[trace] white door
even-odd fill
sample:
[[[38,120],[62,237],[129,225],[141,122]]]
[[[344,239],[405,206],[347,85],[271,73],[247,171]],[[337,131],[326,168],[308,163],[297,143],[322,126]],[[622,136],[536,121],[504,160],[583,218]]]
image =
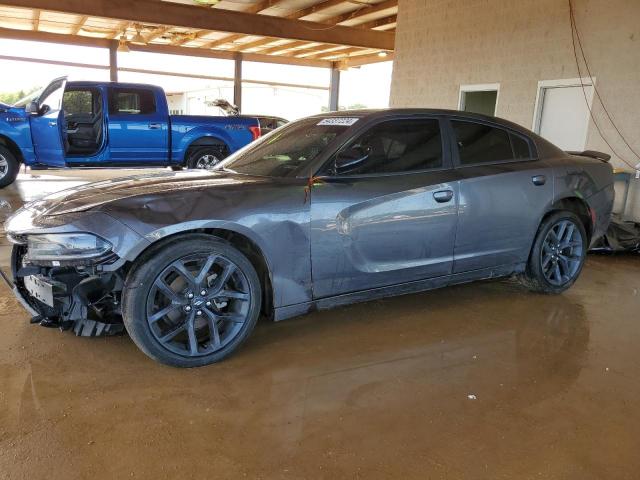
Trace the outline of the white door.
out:
[[[567,150],[584,151],[590,115],[585,98],[585,93],[588,100],[592,99],[592,85],[583,86],[572,86],[543,87],[540,92],[540,99],[541,103],[539,121],[537,132],[543,137],[562,149]]]

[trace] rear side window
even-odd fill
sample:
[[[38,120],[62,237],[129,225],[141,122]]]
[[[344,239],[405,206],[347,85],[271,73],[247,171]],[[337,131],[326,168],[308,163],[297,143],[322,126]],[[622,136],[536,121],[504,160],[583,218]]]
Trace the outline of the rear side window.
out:
[[[360,163],[356,164],[350,169],[341,173],[351,175],[389,173],[398,173],[439,168],[443,166],[442,140],[438,119],[418,119],[416,120],[393,120],[380,123],[374,126],[349,145],[346,149],[356,148],[366,153],[366,158]]]
[[[514,134],[510,134],[510,137],[512,144],[515,159],[526,159],[531,158],[531,154],[529,145],[527,141],[523,138],[519,136]]]
[[[153,91],[141,89],[133,89],[115,88],[110,91],[109,114],[124,115],[151,114],[156,112],[155,97]]]
[[[529,143],[523,138],[503,129],[477,123],[452,120],[451,124],[453,128],[460,161],[461,165],[467,165],[483,163],[490,163],[531,158]]]

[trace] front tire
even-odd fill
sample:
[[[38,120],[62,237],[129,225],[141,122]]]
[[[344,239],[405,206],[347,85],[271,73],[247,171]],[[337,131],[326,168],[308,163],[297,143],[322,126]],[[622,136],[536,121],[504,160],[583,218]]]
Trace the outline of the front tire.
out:
[[[543,221],[537,233],[526,269],[521,278],[522,283],[528,288],[533,291],[550,294],[558,294],[571,287],[580,274],[584,264],[588,247],[588,241],[584,225],[577,215],[568,211],[562,211],[551,214]]]
[[[18,175],[20,163],[13,153],[3,145],[0,145],[0,188],[3,188],[13,183]]]
[[[152,359],[173,367],[198,367],[221,361],[233,353],[248,337],[254,328],[260,313],[262,293],[259,278],[254,267],[244,254],[225,241],[208,235],[190,234],[177,237],[168,243],[152,249],[135,264],[126,280],[123,292],[123,319],[126,329],[137,346]]]

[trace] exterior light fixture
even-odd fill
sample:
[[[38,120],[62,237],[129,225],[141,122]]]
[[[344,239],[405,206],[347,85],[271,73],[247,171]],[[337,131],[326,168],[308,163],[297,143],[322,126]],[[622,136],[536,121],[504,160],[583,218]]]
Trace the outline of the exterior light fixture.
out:
[[[141,34],[141,26],[139,25],[135,25],[136,34],[135,34],[131,40],[132,43],[145,44],[146,44],[146,40],[145,39]]]
[[[384,58],[388,56],[388,53],[385,51],[380,51],[377,55],[379,56],[377,57]]]
[[[119,40],[117,51],[121,53],[128,53],[130,50],[127,44],[127,40],[125,35],[122,35]]]

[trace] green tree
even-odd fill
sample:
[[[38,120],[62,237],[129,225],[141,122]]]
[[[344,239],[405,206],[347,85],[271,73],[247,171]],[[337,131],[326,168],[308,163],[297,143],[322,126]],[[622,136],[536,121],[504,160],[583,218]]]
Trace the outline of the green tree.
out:
[[[18,91],[10,92],[0,92],[0,102],[11,105],[15,104],[19,100],[34,92],[38,88],[30,88],[32,89],[24,90],[22,89]]]

